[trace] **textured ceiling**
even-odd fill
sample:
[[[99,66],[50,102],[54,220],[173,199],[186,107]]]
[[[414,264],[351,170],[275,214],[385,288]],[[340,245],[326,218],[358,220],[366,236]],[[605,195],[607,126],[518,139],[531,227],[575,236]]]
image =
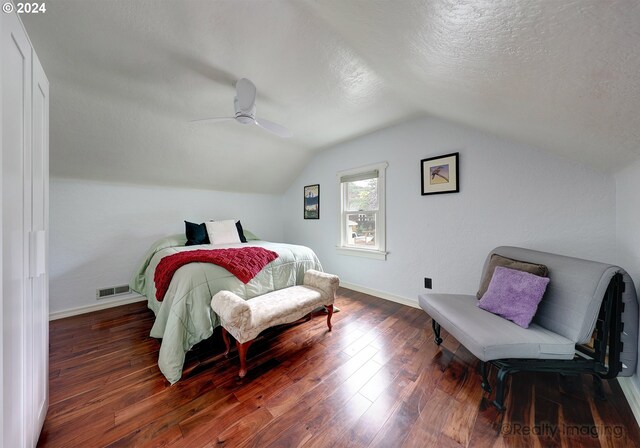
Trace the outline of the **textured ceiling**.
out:
[[[367,0],[201,0],[47,0],[47,13],[22,17],[51,83],[51,175],[121,182],[187,186],[226,190],[276,193],[285,190],[316,150],[421,114],[440,116],[548,150],[611,172],[640,156],[640,1],[480,0],[381,1]],[[257,115],[284,124],[294,132],[294,138],[285,141],[256,127],[235,124],[188,124],[189,119],[233,115],[234,81],[246,76],[258,86]]]

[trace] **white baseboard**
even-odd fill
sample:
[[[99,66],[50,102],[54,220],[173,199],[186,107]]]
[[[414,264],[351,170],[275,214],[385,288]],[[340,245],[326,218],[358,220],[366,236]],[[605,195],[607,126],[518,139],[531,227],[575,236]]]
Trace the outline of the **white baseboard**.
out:
[[[70,309],[52,312],[48,315],[50,321],[101,310],[147,300],[147,297],[135,293],[133,294],[127,294],[115,299],[102,301],[98,303]]]
[[[640,390],[636,382],[632,377],[619,377],[618,381],[625,396],[633,413],[637,423],[638,423],[640,427]]]
[[[349,289],[359,292],[367,294],[387,300],[397,303],[415,308],[420,308],[417,299],[411,299],[399,296],[389,293],[372,289],[359,285],[347,282],[340,281],[340,286]]]

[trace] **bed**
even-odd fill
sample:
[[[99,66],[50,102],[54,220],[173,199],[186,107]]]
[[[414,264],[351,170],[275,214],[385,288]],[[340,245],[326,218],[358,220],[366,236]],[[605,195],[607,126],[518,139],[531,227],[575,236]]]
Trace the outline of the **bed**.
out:
[[[148,306],[154,313],[156,317],[150,333],[151,337],[162,339],[158,362],[160,370],[172,385],[181,378],[186,353],[196,344],[210,337],[219,323],[218,317],[212,310],[210,304],[212,296],[222,290],[228,290],[243,298],[248,299],[276,290],[302,283],[305,271],[309,269],[323,270],[315,253],[308,247],[288,244],[269,242],[251,238],[251,232],[245,232],[250,240],[246,243],[215,245],[207,244],[203,245],[185,246],[186,238],[183,234],[163,238],[154,243],[144,257],[143,261],[132,277],[130,284],[131,289],[147,297]],[[245,284],[224,268],[210,263],[191,263],[181,267],[175,273],[162,301],[156,300],[156,290],[154,282],[154,273],[158,264],[163,257],[184,251],[243,247],[256,246],[277,252],[278,257],[263,268],[252,280]]]

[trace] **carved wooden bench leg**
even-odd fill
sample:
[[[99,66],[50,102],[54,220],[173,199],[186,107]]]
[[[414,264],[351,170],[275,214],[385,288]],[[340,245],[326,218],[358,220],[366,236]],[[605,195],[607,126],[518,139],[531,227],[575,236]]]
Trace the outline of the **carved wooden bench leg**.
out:
[[[332,329],[331,319],[333,312],[334,306],[332,305],[326,305],[326,308],[328,312],[327,319],[327,324],[330,332]]]
[[[225,345],[226,349],[224,353],[224,356],[227,358],[230,350],[230,343],[228,334],[227,330],[223,327],[221,327],[222,329],[222,335]]]
[[[236,341],[239,356],[240,364],[239,377],[244,378],[247,372],[246,363],[246,355],[249,348],[253,341],[253,339],[244,343],[240,343]]]

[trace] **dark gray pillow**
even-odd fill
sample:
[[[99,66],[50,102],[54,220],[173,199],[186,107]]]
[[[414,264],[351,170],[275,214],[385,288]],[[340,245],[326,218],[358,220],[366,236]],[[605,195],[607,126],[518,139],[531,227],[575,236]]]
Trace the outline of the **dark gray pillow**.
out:
[[[245,237],[243,228],[241,223],[239,219],[235,224],[240,240],[242,243],[246,243],[247,242],[247,238]]]
[[[207,234],[206,227],[204,223],[198,224],[190,222],[185,220],[185,232],[187,240],[185,246],[198,245],[207,244],[211,244]]]
[[[499,266],[530,273],[542,277],[548,277],[548,268],[544,265],[525,262],[501,256],[497,254],[493,254],[485,271],[481,280],[479,289],[476,295],[477,299],[481,299],[487,290],[493,276],[495,268]]]

